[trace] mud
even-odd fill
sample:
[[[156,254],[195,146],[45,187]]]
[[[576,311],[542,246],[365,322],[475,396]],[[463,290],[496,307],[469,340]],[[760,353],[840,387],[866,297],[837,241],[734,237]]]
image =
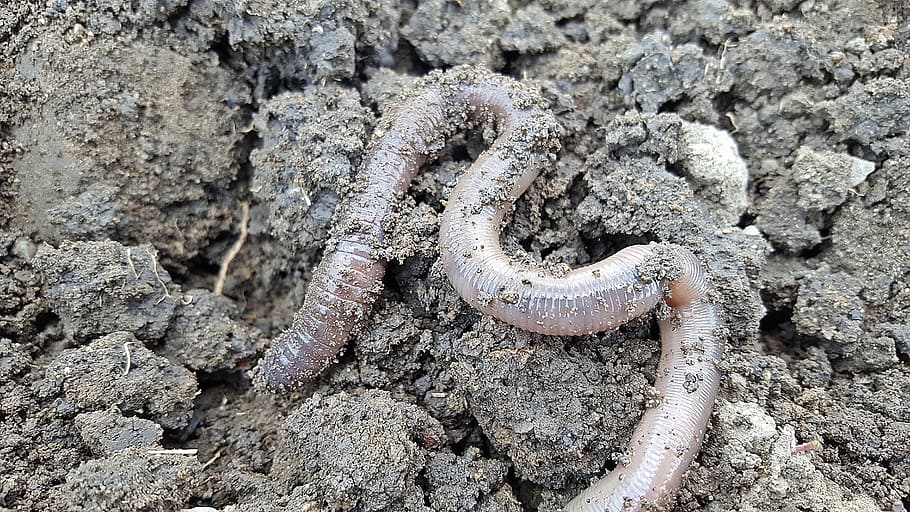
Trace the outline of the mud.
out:
[[[579,490],[623,461],[630,432],[649,401],[658,354],[657,327],[647,319],[614,332],[578,338],[548,338],[516,330],[472,311],[449,286],[437,257],[438,219],[458,175],[490,142],[490,126],[456,135],[417,179],[395,213],[384,252],[392,261],[374,312],[337,363],[300,393],[279,397],[254,389],[249,375],[271,338],[287,326],[333,230],[335,208],[350,190],[371,134],[386,111],[430,69],[470,63],[488,66],[540,91],[562,126],[559,159],[518,202],[502,237],[505,250],[553,269],[586,264],[634,242],[669,241],[692,249],[710,270],[731,336],[720,399],[703,449],[672,511],[905,511],[910,509],[910,232],[910,9],[898,1],[834,0],[542,1],[520,4],[498,1],[379,1],[19,0],[0,4],[0,510],[160,510],[555,511]],[[231,265],[222,297],[212,293],[221,261],[240,232],[241,202],[250,203],[249,238]]]

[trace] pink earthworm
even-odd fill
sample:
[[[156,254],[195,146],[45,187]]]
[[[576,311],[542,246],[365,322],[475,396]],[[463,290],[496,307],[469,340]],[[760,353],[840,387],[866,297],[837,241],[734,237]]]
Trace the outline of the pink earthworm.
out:
[[[298,387],[324,369],[343,347],[351,333],[368,314],[379,291],[387,262],[375,255],[384,242],[383,221],[428,156],[442,148],[446,139],[468,122],[494,121],[498,135],[489,149],[482,153],[457,183],[443,214],[440,232],[440,254],[446,272],[457,293],[478,310],[525,330],[551,335],[583,335],[613,329],[665,303],[660,324],[662,351],[654,386],[661,400],[645,412],[633,434],[630,452],[616,469],[581,493],[566,506],[567,511],[633,511],[667,505],[682,482],[683,474],[700,448],[721,380],[715,364],[723,355],[720,314],[711,300],[712,288],[700,263],[691,252],[678,246],[650,244],[627,247],[602,261],[559,275],[513,261],[503,252],[499,239],[503,219],[515,201],[556,156],[558,124],[541,105],[541,100],[509,79],[480,70],[462,67],[433,75],[377,129],[361,173],[362,184],[341,210],[341,231],[315,271],[301,310],[296,314],[291,328],[276,339],[261,365],[266,387],[277,389]]]

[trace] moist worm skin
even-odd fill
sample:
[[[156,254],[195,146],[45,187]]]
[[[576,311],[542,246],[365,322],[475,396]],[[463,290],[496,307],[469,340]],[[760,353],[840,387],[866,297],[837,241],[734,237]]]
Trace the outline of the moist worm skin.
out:
[[[274,390],[298,388],[324,370],[342,349],[355,328],[368,314],[380,290],[387,263],[376,256],[376,251],[384,246],[383,222],[429,155],[443,148],[447,139],[470,122],[493,120],[499,125],[499,135],[494,143],[471,167],[474,175],[503,175],[485,192],[501,196],[500,209],[504,211],[529,184],[544,165],[551,160],[558,145],[556,120],[540,107],[538,98],[524,91],[508,78],[469,68],[457,68],[443,74],[434,73],[426,81],[426,87],[401,105],[377,128],[360,173],[356,191],[350,195],[336,219],[344,228],[332,238],[337,240],[333,247],[327,247],[324,257],[314,272],[301,308],[295,315],[291,327],[276,338],[263,360],[261,375],[267,387]],[[521,168],[524,174],[511,171]]]
[[[458,68],[431,76],[421,91],[402,104],[377,131],[362,170],[360,189],[349,197],[337,220],[346,226],[313,274],[302,309],[296,314],[291,328],[276,339],[261,365],[267,387],[274,389],[298,387],[324,369],[343,347],[355,327],[367,316],[379,291],[387,263],[375,255],[384,242],[383,221],[428,156],[442,148],[446,139],[469,122],[493,121],[499,134],[489,149],[481,154],[458,182],[443,213],[440,231],[440,257],[453,287],[472,307],[525,330],[551,335],[578,335],[610,330],[644,314],[664,302],[670,311],[660,322],[662,351],[654,387],[661,398],[657,406],[646,411],[634,432],[626,461],[565,506],[567,511],[634,511],[666,506],[682,482],[683,474],[700,448],[718,390],[720,375],[714,364],[723,356],[720,313],[711,301],[712,289],[701,265],[692,253],[678,246],[644,245],[630,246],[601,261],[557,276],[537,268],[516,263],[503,253],[499,238],[503,219],[516,200],[550,161],[558,147],[556,120],[540,106],[540,100],[507,78],[468,68]],[[668,272],[646,271],[657,260],[669,266]]]

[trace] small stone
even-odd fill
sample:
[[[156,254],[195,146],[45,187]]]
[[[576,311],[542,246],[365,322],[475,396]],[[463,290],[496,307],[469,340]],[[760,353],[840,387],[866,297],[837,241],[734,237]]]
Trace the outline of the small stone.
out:
[[[514,290],[507,290],[503,289],[498,292],[497,297],[502,303],[513,305],[518,303],[520,297],[519,293]]]
[[[748,178],[748,170],[744,161],[740,156],[735,142],[728,133],[713,127],[695,123],[683,122],[681,132],[686,148],[686,154],[683,163],[684,172],[693,183],[697,197],[703,200],[707,209],[717,217],[722,224],[733,225],[738,223],[748,204],[747,188]]]
[[[144,447],[155,446],[159,444],[163,435],[163,429],[157,424],[149,420],[135,417],[124,417],[117,408],[113,408],[108,410],[85,413],[76,416],[75,423],[84,441],[95,455],[106,456],[129,447]]]
[[[875,163],[845,154],[826,151],[815,151],[806,147],[800,147],[790,173],[790,177],[797,187],[797,205],[808,211],[823,211],[843,204],[852,189],[864,181],[866,177],[875,170]]]
[[[753,225],[749,225],[744,228],[743,229],[743,234],[750,236],[761,236],[761,232],[757,226]]]
[[[34,257],[38,250],[36,244],[26,238],[18,238],[14,243],[11,251],[13,255],[29,262]]]
[[[851,53],[855,55],[861,55],[865,52],[869,51],[869,46],[864,38],[858,37],[846,42],[844,46],[844,50]]]

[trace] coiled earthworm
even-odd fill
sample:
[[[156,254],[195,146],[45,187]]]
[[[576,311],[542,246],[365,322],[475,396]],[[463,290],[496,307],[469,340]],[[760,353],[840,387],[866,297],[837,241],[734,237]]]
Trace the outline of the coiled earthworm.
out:
[[[502,252],[499,236],[505,213],[555,155],[558,145],[556,119],[540,106],[541,100],[504,77],[464,67],[432,75],[416,95],[404,103],[378,127],[361,173],[362,184],[341,210],[344,227],[315,271],[301,310],[296,314],[291,328],[276,339],[263,362],[263,376],[269,388],[296,387],[317,374],[337,355],[358,323],[366,317],[380,289],[386,263],[374,255],[384,240],[383,221],[427,157],[442,148],[445,140],[469,121],[494,121],[499,135],[457,183],[443,215],[440,231],[440,254],[446,272],[456,291],[475,308],[520,328],[549,335],[581,335],[612,329],[657,307],[662,300],[668,307],[659,323],[663,348],[654,385],[660,399],[658,405],[646,411],[633,434],[630,452],[622,464],[566,505],[568,511],[635,511],[649,506],[664,507],[681,484],[683,474],[700,447],[721,379],[714,363],[723,356],[719,313],[711,301],[711,286],[695,255],[679,246],[643,245],[628,247],[602,261],[558,275],[514,262]]]

